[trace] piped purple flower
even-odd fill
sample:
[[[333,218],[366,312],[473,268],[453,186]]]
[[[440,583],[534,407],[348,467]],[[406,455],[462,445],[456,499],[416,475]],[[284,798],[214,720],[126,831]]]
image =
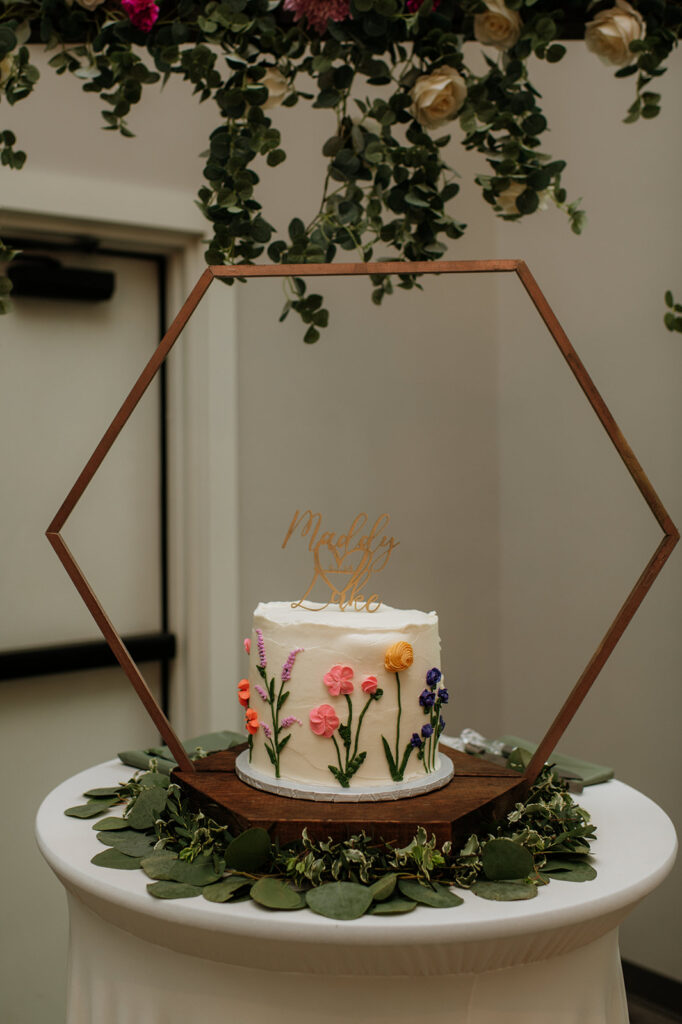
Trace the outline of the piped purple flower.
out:
[[[264,722],[262,722],[261,725],[264,733],[267,739],[270,740],[272,736],[272,731],[270,727]]]
[[[418,734],[417,733],[413,733],[410,739],[410,745],[414,748],[421,748],[422,742]]]
[[[419,703],[425,711],[433,706],[435,702],[435,695],[430,689],[424,689],[420,695],[419,699]]]
[[[442,688],[437,691],[437,695],[440,701],[444,704],[448,703],[449,698],[449,694],[447,688]]]
[[[267,668],[267,664],[263,634],[260,629],[256,629],[257,641],[259,657],[259,667],[263,669]]]
[[[291,673],[297,654],[303,652],[303,648],[297,648],[292,650],[283,666],[281,679],[283,683],[290,681]]]
[[[254,687],[254,688],[263,701],[268,701],[268,695],[264,688],[257,684]]]
[[[280,728],[291,728],[292,725],[296,723],[302,725],[301,720],[295,716],[289,716],[284,718],[280,724]]]
[[[442,674],[438,668],[434,667],[429,670],[426,675],[426,680],[427,686],[433,689],[437,686],[441,679]]]
[[[421,729],[421,734],[425,739],[431,737],[434,731],[433,726],[429,723],[425,723]]]

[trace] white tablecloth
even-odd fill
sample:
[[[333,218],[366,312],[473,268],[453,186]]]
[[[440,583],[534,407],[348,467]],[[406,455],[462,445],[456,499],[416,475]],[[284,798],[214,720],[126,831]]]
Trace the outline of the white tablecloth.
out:
[[[200,898],[163,902],[146,894],[147,877],[140,871],[115,871],[90,865],[90,858],[102,849],[89,822],[65,817],[64,809],[80,802],[84,790],[128,779],[130,770],[115,760],[85,771],[61,784],[43,802],[36,821],[40,850],[67,890],[70,916],[70,944],[67,1024],[186,1024],[187,1020],[225,1024],[405,1024],[422,1019],[438,1024],[628,1024],[616,928],[632,907],[661,882],[673,865],[677,844],[672,824],[663,811],[643,795],[616,780],[587,789],[579,799],[599,828],[594,850],[598,879],[587,883],[551,882],[534,900],[516,903],[489,902],[464,892],[464,905],[448,910],[421,908],[403,917],[367,917],[354,921],[331,921],[307,911],[271,912],[252,903],[215,905]]]

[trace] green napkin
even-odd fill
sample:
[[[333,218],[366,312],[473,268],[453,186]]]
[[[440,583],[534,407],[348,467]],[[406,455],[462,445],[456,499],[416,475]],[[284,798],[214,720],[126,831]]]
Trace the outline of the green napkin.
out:
[[[584,786],[592,785],[606,781],[614,777],[614,768],[593,763],[558,753],[556,751],[551,754],[549,761],[560,769],[577,776],[582,780]],[[515,736],[506,735],[498,738],[502,743],[514,747],[518,746],[527,750],[532,754],[537,748],[537,744]]]

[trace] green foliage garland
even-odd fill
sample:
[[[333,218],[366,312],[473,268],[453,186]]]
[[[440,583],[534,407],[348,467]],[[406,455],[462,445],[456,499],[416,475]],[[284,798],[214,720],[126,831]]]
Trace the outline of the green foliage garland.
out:
[[[558,63],[566,52],[559,39],[583,34],[585,24],[607,10],[623,13],[637,29],[614,64],[617,77],[635,77],[636,94],[625,121],[656,116],[661,96],[649,88],[682,32],[682,4],[660,0],[639,0],[635,10],[623,0],[555,3],[550,0],[509,0],[503,10],[515,27],[509,37],[485,48],[485,68],[479,75],[468,66],[463,46],[466,39],[485,39],[478,21],[488,12],[484,0],[325,0],[331,20],[310,24],[311,0],[160,0],[160,8],[150,0],[3,0],[0,12],[0,96],[12,105],[31,94],[40,77],[26,44],[35,40],[54,53],[49,62],[57,74],[72,73],[103,101],[105,128],[130,136],[126,117],[148,87],[175,75],[191,83],[198,100],[216,105],[216,127],[209,139],[198,204],[214,230],[205,255],[208,263],[248,264],[264,256],[276,263],[331,262],[339,254],[354,252],[355,258],[430,261],[443,257],[448,241],[460,237],[466,227],[449,210],[459,190],[456,171],[443,156],[452,129],[464,147],[484,155],[489,170],[476,178],[496,215],[512,220],[532,214],[550,200],[565,211],[574,232],[580,232],[585,218],[578,201],[569,201],[561,180],[565,162],[541,151],[548,124],[529,76],[529,58]],[[269,113],[275,102],[289,108],[302,99],[336,115],[336,129],[322,146],[327,163],[317,212],[306,222],[294,216],[285,232],[271,223],[257,198],[258,165],[276,166],[287,158],[282,138]],[[289,283],[290,294],[282,315],[294,309],[306,327],[304,341],[315,342],[330,319],[320,294],[308,294],[301,280]],[[428,76],[445,72],[454,77],[456,100],[439,120],[432,109],[421,110],[414,93]],[[0,160],[6,168],[20,169],[26,158],[12,132],[0,131]],[[377,304],[394,289],[388,277],[374,277],[372,299]],[[0,311],[8,311],[10,284],[0,277]],[[414,275],[404,274],[397,287],[414,288]],[[12,253],[0,245],[0,262],[10,261]]]
[[[439,907],[455,906],[462,902],[448,887],[470,890],[486,899],[531,899],[552,877],[575,882],[588,880],[597,874],[587,858],[596,831],[585,811],[574,803],[565,786],[549,767],[543,771],[525,801],[517,804],[504,820],[472,835],[459,850],[448,841],[441,846],[421,827],[405,848],[382,843],[362,833],[342,842],[312,840],[304,829],[301,840],[281,847],[273,844],[264,829],[252,828],[232,837],[227,827],[192,809],[180,789],[152,760],[148,771],[140,772],[121,786],[88,791],[87,802],[64,812],[74,818],[98,818],[93,827],[106,849],[92,858],[92,864],[115,869],[142,869],[151,880],[147,891],[158,898],[181,898],[201,894],[213,903],[250,898],[272,909],[291,910],[307,906],[326,917],[347,918],[369,913],[406,913],[420,904]],[[111,807],[125,804],[123,816],[103,816]]]

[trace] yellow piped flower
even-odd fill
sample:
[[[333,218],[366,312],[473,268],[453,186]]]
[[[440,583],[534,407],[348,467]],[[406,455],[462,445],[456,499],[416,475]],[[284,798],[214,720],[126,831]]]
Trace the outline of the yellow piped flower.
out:
[[[403,641],[398,641],[386,650],[385,657],[385,667],[388,672],[397,672],[402,671],[408,668],[412,665],[414,658],[413,648],[410,643]]]

